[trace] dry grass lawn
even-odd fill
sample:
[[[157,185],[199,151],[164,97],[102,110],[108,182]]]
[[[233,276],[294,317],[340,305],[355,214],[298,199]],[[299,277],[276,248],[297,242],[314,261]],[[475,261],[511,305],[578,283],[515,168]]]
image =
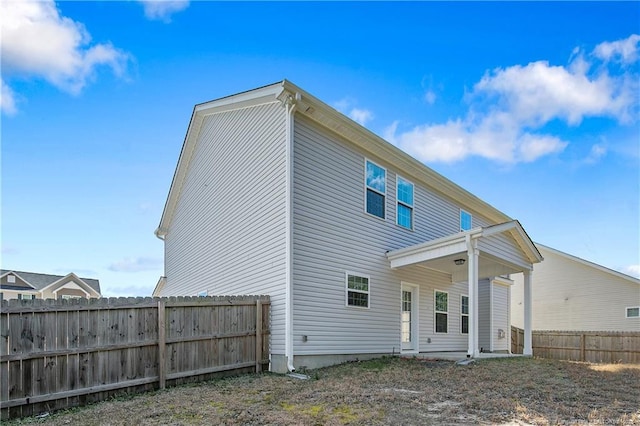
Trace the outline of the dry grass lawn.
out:
[[[311,379],[303,380],[268,373],[230,378],[173,388],[141,395],[124,397],[51,415],[42,419],[32,418],[9,422],[6,425],[40,423],[51,425],[145,425],[160,424],[183,425],[360,425],[499,424],[519,425],[578,424],[603,424],[640,425],[640,365],[600,365],[539,359],[509,358],[478,361],[467,366],[458,366],[451,362],[410,359],[384,358],[376,360],[350,363],[307,372]]]

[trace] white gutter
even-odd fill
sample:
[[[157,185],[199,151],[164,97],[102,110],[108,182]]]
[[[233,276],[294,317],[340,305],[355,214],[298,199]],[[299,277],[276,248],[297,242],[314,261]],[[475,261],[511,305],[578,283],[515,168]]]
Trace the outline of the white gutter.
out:
[[[284,100],[286,111],[286,192],[285,213],[286,217],[285,222],[286,231],[285,242],[286,257],[285,286],[285,355],[287,362],[287,369],[291,372],[295,371],[293,360],[294,355],[293,344],[293,302],[292,279],[293,255],[292,251],[293,227],[293,211],[292,207],[293,199],[293,121],[293,117],[296,107],[296,101],[301,97],[297,92],[295,98],[289,93]]]

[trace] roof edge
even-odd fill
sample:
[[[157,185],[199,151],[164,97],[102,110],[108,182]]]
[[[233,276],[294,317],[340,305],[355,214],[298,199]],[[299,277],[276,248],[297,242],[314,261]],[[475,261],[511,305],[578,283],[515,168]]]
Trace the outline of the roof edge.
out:
[[[593,267],[603,272],[611,274],[630,281],[640,285],[640,279],[635,277],[613,269],[604,266],[588,260],[581,258],[548,246],[536,242],[535,245],[540,247],[544,250],[552,251],[553,253],[568,259],[576,262],[581,263],[587,266]]]

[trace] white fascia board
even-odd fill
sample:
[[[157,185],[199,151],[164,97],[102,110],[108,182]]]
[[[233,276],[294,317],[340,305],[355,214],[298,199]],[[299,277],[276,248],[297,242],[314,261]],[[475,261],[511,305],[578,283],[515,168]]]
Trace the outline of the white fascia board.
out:
[[[514,281],[510,279],[502,277],[496,276],[498,277],[493,277],[491,281],[494,284],[496,284],[509,287],[510,286],[514,285]]]

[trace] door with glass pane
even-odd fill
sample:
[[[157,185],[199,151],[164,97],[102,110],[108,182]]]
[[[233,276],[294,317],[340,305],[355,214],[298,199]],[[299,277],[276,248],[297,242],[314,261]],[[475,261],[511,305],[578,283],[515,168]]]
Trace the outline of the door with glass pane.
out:
[[[417,351],[418,333],[418,292],[417,287],[408,284],[402,283],[401,290],[401,343],[403,351]]]

